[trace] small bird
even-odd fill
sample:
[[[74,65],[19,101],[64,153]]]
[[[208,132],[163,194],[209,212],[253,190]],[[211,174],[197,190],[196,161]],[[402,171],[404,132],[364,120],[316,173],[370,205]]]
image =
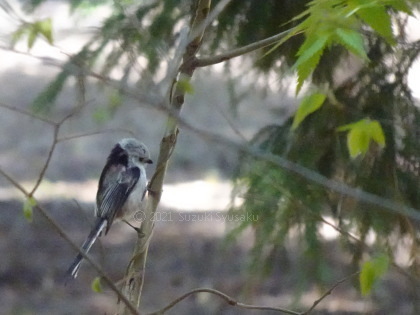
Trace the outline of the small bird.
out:
[[[88,252],[96,240],[104,230],[106,235],[115,219],[123,219],[141,210],[141,205],[147,190],[147,178],[145,168],[146,164],[153,164],[148,149],[144,144],[133,138],[125,138],[118,142],[114,147],[109,155],[105,166],[102,171],[99,182],[96,200],[95,214],[97,218],[94,226],[81,248],[84,253]],[[66,273],[66,278],[76,278],[83,258],[83,256],[79,253],[69,268]]]

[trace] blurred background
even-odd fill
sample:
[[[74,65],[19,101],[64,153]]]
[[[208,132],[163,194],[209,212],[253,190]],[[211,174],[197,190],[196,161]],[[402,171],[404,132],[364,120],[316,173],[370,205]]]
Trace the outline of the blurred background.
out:
[[[379,209],[376,217],[352,221],[364,206],[301,180],[284,171],[276,173],[272,166],[257,164],[228,146],[210,141],[181,126],[177,146],[170,163],[149,252],[141,310],[147,313],[162,307],[183,293],[198,287],[215,288],[245,303],[302,310],[307,309],[331,286],[356,271],[368,257],[387,251],[393,257],[389,269],[369,296],[361,296],[357,276],[346,281],[316,307],[315,314],[416,314],[420,309],[420,289],[416,249],[419,239],[418,222],[392,217],[385,224],[374,220],[383,216]],[[166,121],[166,113],[124,93],[124,86],[140,93],[164,93],[169,86],[163,81],[170,58],[188,20],[191,1],[146,1],[140,4],[129,1],[11,1],[1,1],[0,168],[30,192],[41,173],[55,141],[56,145],[42,181],[34,196],[75,242],[82,243],[93,222],[92,212],[100,173],[111,148],[123,137],[135,136],[150,148],[152,159],[156,160]],[[368,191],[396,199],[418,209],[418,173],[408,171],[410,177],[400,179],[400,195],[369,182],[396,154],[384,162],[376,152],[354,164],[349,163],[344,134],[338,141],[340,155],[327,150],[326,141],[334,132],[322,129],[339,115],[326,109],[302,127],[302,133],[290,134],[291,117],[302,98],[295,95],[296,78],[290,70],[302,39],[298,40],[263,59],[263,53],[196,70],[192,83],[193,92],[186,97],[182,118],[193,125],[236,142],[247,143],[314,169],[328,177],[342,180]],[[0,176],[0,248],[2,255],[0,266],[0,302],[3,314],[110,314],[115,313],[117,298],[107,287],[101,294],[90,289],[97,272],[85,263],[76,280],[64,286],[61,278],[76,254],[46,219],[35,210],[30,223],[23,214],[24,196],[4,176]],[[279,26],[305,8],[307,1],[268,1],[260,9],[250,0],[243,3],[232,1],[220,21],[212,24],[203,44],[204,55],[216,54],[274,34],[282,30]],[[374,119],[379,111],[387,128],[386,110],[369,107],[370,102],[382,104],[380,99],[371,100],[354,92],[356,84],[367,85],[365,67],[353,55],[340,62],[344,51],[332,51],[320,64],[327,68],[316,73],[313,84],[329,82],[337,97],[347,98],[358,115],[348,114],[351,119],[367,114]],[[127,224],[118,223],[93,247],[92,254],[116,283],[122,278],[134,246],[136,234]],[[388,110],[405,127],[399,130],[403,143],[408,133],[411,146],[397,153],[408,161],[418,152],[417,119],[419,65],[414,55],[401,79],[410,95],[410,101],[398,99],[405,107],[396,114],[394,108]],[[202,293],[181,302],[167,314],[275,314],[234,308],[214,296]],[[403,19],[407,44],[419,41],[420,27],[417,10],[413,15]],[[367,49],[377,48],[380,64],[387,64],[391,51],[377,38],[372,37]],[[311,203],[323,220],[314,222],[313,215],[305,217],[304,210]],[[31,44],[31,29],[36,21],[43,21]],[[98,80],[79,70],[88,68],[98,74]],[[54,125],[66,118],[59,128],[58,137],[54,140]],[[363,245],[348,239],[349,231],[358,237]],[[122,84],[116,87],[105,83],[107,77]],[[286,11],[278,16],[274,14],[281,2]],[[226,22],[232,12],[242,19]],[[390,87],[378,84],[371,88],[385,91]],[[265,17],[274,24],[262,25],[261,18]],[[381,233],[390,236],[389,240],[381,242]],[[309,158],[322,159],[329,168]],[[133,30],[142,34],[133,40]],[[334,71],[329,78],[321,72]],[[72,67],[69,58],[81,68]],[[234,41],[229,35],[238,31]],[[152,164],[147,174],[154,174]],[[403,94],[391,92],[394,98]],[[303,92],[311,89],[306,83]],[[331,226],[340,226],[340,232]]]

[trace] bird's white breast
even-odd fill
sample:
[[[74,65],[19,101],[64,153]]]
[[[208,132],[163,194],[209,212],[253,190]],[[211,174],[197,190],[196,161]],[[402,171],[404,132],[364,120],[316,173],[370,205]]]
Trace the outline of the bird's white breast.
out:
[[[134,188],[130,194],[127,200],[121,210],[121,218],[125,218],[129,219],[138,211],[142,211],[142,204],[144,200],[143,198],[145,194],[147,187],[147,180],[145,171],[144,167],[140,166],[140,177]]]

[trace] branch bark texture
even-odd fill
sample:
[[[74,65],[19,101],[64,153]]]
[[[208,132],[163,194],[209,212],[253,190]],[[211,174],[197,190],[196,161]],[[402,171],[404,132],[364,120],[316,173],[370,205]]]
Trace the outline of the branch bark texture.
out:
[[[189,84],[195,68],[196,54],[200,47],[205,29],[201,27],[199,32],[196,31],[205,22],[210,10],[211,0],[199,0],[192,15],[190,29],[190,33],[195,36],[187,45],[184,52],[181,65],[178,72],[178,79],[174,81],[168,104],[170,114],[168,114],[165,133],[161,141],[159,155],[155,172],[151,178],[149,185],[149,192],[145,207],[145,221],[142,223],[140,232],[137,240],[132,258],[127,269],[123,290],[123,294],[131,303],[139,308],[145,271],[145,267],[149,243],[151,238],[154,226],[154,222],[153,218],[161,197],[163,184],[169,159],[175,147],[178,133],[178,122],[177,118],[180,114],[184,103],[185,91],[185,84]],[[125,304],[121,303],[120,306],[119,314],[131,314]]]

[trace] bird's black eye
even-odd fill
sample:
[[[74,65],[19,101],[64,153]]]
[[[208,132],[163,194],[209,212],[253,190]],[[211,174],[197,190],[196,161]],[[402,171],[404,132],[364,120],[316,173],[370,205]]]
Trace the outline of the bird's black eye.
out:
[[[142,163],[152,164],[153,163],[151,159],[142,157],[139,157],[139,161]]]

